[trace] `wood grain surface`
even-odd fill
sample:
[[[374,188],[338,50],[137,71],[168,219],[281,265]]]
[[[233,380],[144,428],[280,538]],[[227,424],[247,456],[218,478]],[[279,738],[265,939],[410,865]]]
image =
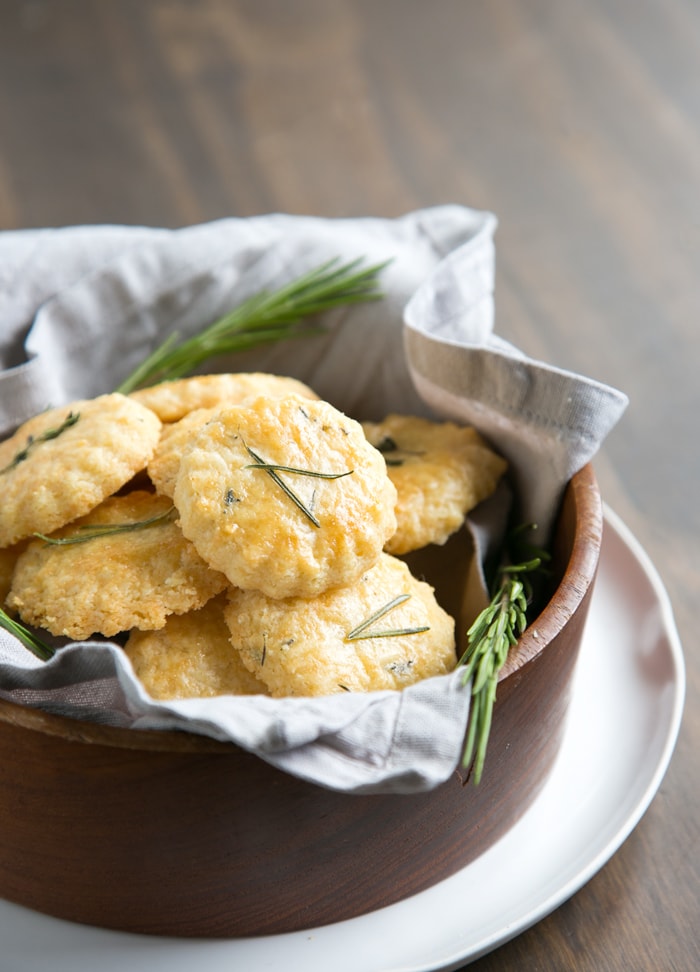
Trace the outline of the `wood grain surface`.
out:
[[[480,970],[579,970],[583,972],[689,972],[699,967],[698,905],[700,712],[696,617],[700,606],[700,453],[697,424],[700,407],[700,5],[694,0],[288,0],[4,0],[0,5],[0,229],[106,222],[171,226],[277,210],[326,216],[396,215],[421,206],[454,201],[497,213],[497,331],[534,356],[587,374],[627,391],[631,406],[595,461],[603,495],[645,546],[668,588],[686,653],[689,692],[675,757],[652,806],[622,848],[581,891],[536,926],[469,967]]]

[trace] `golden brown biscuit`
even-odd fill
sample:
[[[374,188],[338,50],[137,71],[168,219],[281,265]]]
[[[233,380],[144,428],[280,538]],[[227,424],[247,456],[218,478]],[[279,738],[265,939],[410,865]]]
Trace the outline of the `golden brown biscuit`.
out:
[[[159,443],[147,468],[149,477],[159,494],[172,498],[182,455],[193,440],[195,432],[203,426],[208,420],[216,415],[222,409],[218,407],[195,409],[176,422],[163,425]]]
[[[161,423],[150,410],[120,394],[111,394],[49,410],[27,421],[11,438],[0,443],[0,547],[11,545],[35,532],[49,533],[86,514],[127,482],[148,463],[158,442]]]
[[[385,458],[389,475],[397,489],[397,529],[384,548],[390,553],[401,554],[432,544],[443,544],[463,523],[468,512],[493,492],[507,467],[505,460],[494,452],[473,428],[461,426],[451,422],[436,422],[421,418],[399,415],[391,415],[379,423],[364,422],[363,427],[369,441],[382,452]]]
[[[95,633],[111,636],[135,628],[150,630],[162,627],[169,615],[199,608],[226,587],[226,578],[208,567],[174,522],[174,512],[170,500],[145,492],[136,491],[123,496],[109,498],[88,515],[53,535],[54,539],[81,541],[57,545],[38,539],[30,543],[17,561],[7,602],[25,622],[74,639],[84,639]],[[95,535],[105,524],[111,527],[128,526],[129,530]]]
[[[0,607],[4,606],[5,600],[10,590],[15,566],[20,554],[28,544],[24,541],[10,547],[0,548]]]
[[[366,440],[360,425],[325,402],[294,397],[276,400],[260,398],[249,406],[222,411],[202,428],[182,459],[174,493],[183,532],[212,567],[225,573],[234,586],[262,591],[270,597],[312,597],[325,590],[354,582],[379,556],[384,545],[395,529],[395,490],[387,475],[383,458]]]
[[[231,645],[229,631],[224,618],[225,594],[220,594],[198,610],[179,615],[171,615],[163,628],[157,631],[133,631],[124,648],[138,678],[152,697],[158,699],[169,699],[193,697],[209,697],[226,694],[267,694],[265,686],[244,666],[239,652]]]
[[[343,691],[398,690],[427,677],[447,673],[456,666],[454,620],[437,605],[431,586],[414,578],[404,563],[384,553],[377,564],[351,586],[329,591],[312,600],[299,598],[275,600],[253,591],[230,590],[225,615],[231,634],[231,643],[240,650],[244,665],[267,685],[272,697],[329,695]],[[403,600],[386,610],[397,599]]]
[[[195,409],[217,407],[227,407],[244,404],[260,396],[275,398],[296,394],[306,398],[317,398],[316,393],[305,384],[293,378],[264,373],[231,373],[196,376],[163,383],[133,392],[130,397],[154,411],[163,422],[176,422]]]

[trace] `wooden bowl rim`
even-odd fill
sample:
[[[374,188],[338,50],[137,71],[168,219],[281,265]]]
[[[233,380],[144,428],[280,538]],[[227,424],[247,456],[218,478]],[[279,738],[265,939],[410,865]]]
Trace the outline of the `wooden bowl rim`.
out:
[[[572,551],[562,578],[552,596],[537,617],[532,620],[509,654],[507,661],[500,673],[499,682],[510,677],[539,655],[564,627],[578,609],[594,583],[598,567],[604,522],[601,496],[593,468],[590,462],[574,476],[568,485],[576,513]]]
[[[603,520],[601,500],[593,468],[589,463],[573,476],[567,488],[572,491],[576,519],[572,552],[563,577],[551,599],[522,635],[502,671],[499,681],[512,676],[541,653],[574,614],[593,583],[599,559]],[[108,746],[132,750],[177,753],[223,753],[242,752],[236,744],[177,730],[154,730],[117,727],[51,714],[36,708],[0,699],[0,723],[5,723],[77,743]]]

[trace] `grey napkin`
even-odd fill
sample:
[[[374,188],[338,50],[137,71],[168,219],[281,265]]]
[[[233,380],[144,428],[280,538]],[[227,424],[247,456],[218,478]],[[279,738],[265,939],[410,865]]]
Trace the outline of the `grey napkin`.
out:
[[[199,370],[259,370],[289,374],[311,384],[320,395],[356,418],[379,418],[390,411],[448,415],[475,424],[510,460],[523,513],[548,528],[566,482],[595,452],[626,406],[626,396],[599,383],[529,360],[493,335],[494,216],[455,205],[417,211],[395,220],[369,219],[328,220],[275,214],[248,219],[227,219],[177,230],[101,226],[0,233],[0,436],[45,407],[111,391],[168,332],[189,336],[256,291],[277,286],[332,257],[392,261],[381,278],[386,298],[378,303],[338,309],[326,315],[323,336],[269,346]],[[470,695],[458,672],[404,690],[313,699],[222,698],[155,702],[142,689],[119,647],[92,641],[64,647],[49,664],[39,662],[14,638],[0,629],[0,697],[62,714],[122,726],[155,729],[185,729],[235,743],[286,771],[324,786],[348,792],[414,792],[429,789],[448,779],[460,759]]]

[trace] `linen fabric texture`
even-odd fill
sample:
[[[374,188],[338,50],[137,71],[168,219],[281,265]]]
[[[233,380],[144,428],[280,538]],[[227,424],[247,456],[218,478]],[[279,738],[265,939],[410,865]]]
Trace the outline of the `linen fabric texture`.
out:
[[[179,229],[118,226],[84,226],[0,232],[0,436],[8,435],[24,420],[45,408],[112,391],[171,331],[186,339],[260,289],[273,289],[333,258],[388,263],[381,277],[382,301],[334,309],[322,318],[324,333],[307,339],[291,340],[209,363],[198,372],[257,370],[290,375],[310,384],[319,395],[354,418],[378,420],[393,410],[472,423],[508,459],[520,515],[547,535],[567,481],[595,454],[626,408],[627,397],[617,389],[529,358],[494,334],[495,216],[458,205],[443,205],[413,212],[396,219],[338,219],[272,214],[246,219],[231,218]],[[427,680],[399,692],[348,693],[320,698],[221,697],[160,702],[150,698],[135,677],[119,645],[92,640],[63,646],[49,663],[40,662],[9,633],[0,628],[0,697],[57,714],[123,727],[154,730],[182,729],[235,743],[282,770],[322,786],[350,793],[428,791],[448,779],[460,761],[471,696],[460,671]]]

